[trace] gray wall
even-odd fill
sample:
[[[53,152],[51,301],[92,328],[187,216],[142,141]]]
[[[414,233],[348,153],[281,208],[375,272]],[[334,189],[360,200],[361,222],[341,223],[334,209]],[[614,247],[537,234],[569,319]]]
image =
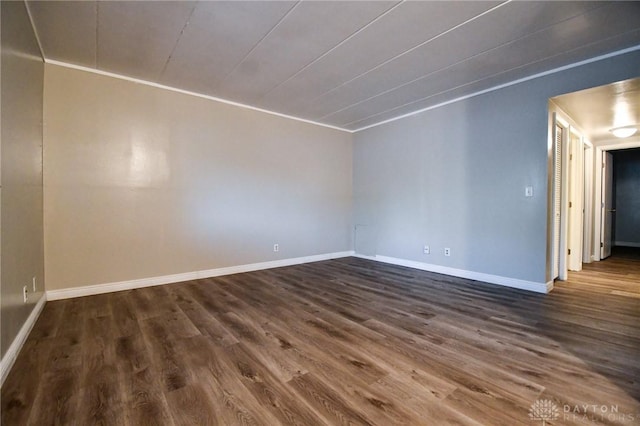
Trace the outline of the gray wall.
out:
[[[628,150],[614,151],[615,197],[615,245],[628,245],[640,247],[640,149],[632,149]]]
[[[352,134],[245,109],[171,91],[53,65],[45,65],[45,122],[45,242],[47,290],[84,286],[350,250],[352,246],[351,217],[352,191]],[[280,251],[273,253],[273,243],[279,243]]]
[[[1,163],[1,263],[0,283],[1,306],[1,352],[3,357],[42,294],[44,285],[43,233],[42,139],[43,63],[31,25],[23,2],[3,2],[1,4],[1,37],[2,51],[1,74],[1,130],[0,135],[2,156]],[[23,303],[22,288],[24,284],[28,286],[30,294],[28,304]],[[37,279],[38,293],[32,293],[32,277]]]
[[[542,283],[548,281],[550,276],[547,251],[548,225],[547,209],[548,161],[548,99],[553,96],[639,76],[640,53],[636,52],[589,64],[494,91],[356,133],[354,141],[354,223],[356,227],[355,251],[370,255],[379,255]],[[528,184],[534,187],[534,198],[525,198],[525,188]],[[427,243],[433,254],[424,255],[421,248]],[[452,249],[451,258],[443,255],[444,246]]]

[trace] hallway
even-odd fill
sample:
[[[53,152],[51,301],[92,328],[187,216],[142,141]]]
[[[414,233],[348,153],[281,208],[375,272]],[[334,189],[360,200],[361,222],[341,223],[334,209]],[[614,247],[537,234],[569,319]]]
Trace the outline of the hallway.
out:
[[[583,270],[579,272],[569,272],[569,279],[564,282],[558,280],[555,284],[556,290],[560,288],[609,294],[636,298],[640,299],[640,248],[622,247],[614,247],[610,257],[602,261],[583,264]]]

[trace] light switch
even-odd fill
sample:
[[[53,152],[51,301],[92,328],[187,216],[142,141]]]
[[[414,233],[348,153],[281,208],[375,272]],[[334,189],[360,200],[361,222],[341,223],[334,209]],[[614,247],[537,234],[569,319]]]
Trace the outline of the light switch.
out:
[[[525,189],[525,196],[528,197],[533,197],[533,187],[531,186],[527,186]]]

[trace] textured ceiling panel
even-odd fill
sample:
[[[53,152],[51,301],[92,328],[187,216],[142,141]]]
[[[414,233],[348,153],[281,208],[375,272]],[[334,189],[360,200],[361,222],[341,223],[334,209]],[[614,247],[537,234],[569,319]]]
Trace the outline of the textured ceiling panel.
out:
[[[428,43],[341,86],[317,98],[308,100],[304,105],[298,105],[298,110],[307,114],[314,119],[320,119],[355,104],[355,100],[362,101],[373,96],[384,93],[430,75],[495,48],[546,28],[557,22],[566,20],[594,7],[596,3],[590,4],[563,2],[559,5],[549,2],[537,3],[523,2],[506,4]],[[505,30],[492,32],[485,29],[499,27]],[[540,20],[532,20],[531,16],[537,16]]]
[[[395,57],[484,12],[497,4],[484,2],[405,2],[392,10],[379,20],[296,76],[268,94],[264,100],[264,106],[286,104],[296,111],[306,99],[313,99]]]
[[[367,2],[301,2],[278,27],[273,30],[243,61],[220,86],[221,96],[251,102],[263,96],[275,87],[285,81],[351,36],[395,4],[381,1]]]
[[[390,1],[293,1],[107,2],[56,2],[28,1],[29,8],[47,60],[55,60],[159,83],[352,130],[571,63],[640,44],[640,2],[530,2]]]
[[[550,69],[554,69],[565,65],[568,58],[573,63],[589,59],[594,55],[605,54],[622,46],[632,46],[637,44],[640,37],[640,29],[633,32],[612,38],[586,47],[582,47],[571,52],[567,52],[542,62],[533,63],[519,69],[508,70],[502,73],[480,81],[466,83],[465,85],[442,92],[425,99],[417,100],[385,112],[381,112],[362,120],[346,124],[335,116],[333,120],[328,119],[322,121],[332,125],[339,126],[351,129],[359,129],[420,110],[479,92],[488,88],[499,86],[505,82],[513,81],[528,76],[544,72]]]
[[[143,1],[133,2],[99,1],[98,6],[97,67],[104,70],[123,74],[129,76],[154,81],[158,80],[182,30],[186,25],[196,3],[188,1],[180,2],[147,2]]]
[[[216,89],[219,85],[269,32],[283,19],[296,3],[283,1],[275,2],[262,1],[250,2],[212,2],[199,2],[189,23],[178,42],[161,81],[165,84],[203,93],[220,96]]]
[[[75,3],[50,1],[52,2],[40,2],[36,4],[30,3],[30,11],[44,51],[47,57],[88,67],[96,67],[96,59],[97,2],[81,2]]]
[[[567,52],[626,31],[633,31],[637,26],[633,16],[628,13],[634,4],[629,3],[630,8],[622,7],[613,8],[607,7],[596,9],[567,21],[562,22],[548,28],[486,52],[386,93],[334,114],[333,117],[341,116],[337,121],[343,125],[367,118],[382,111],[391,110],[440,93],[475,82],[495,77],[508,71],[521,69],[531,63],[541,63],[543,69],[552,69],[554,64],[544,65],[545,61],[557,56],[562,52]],[[609,25],[598,34],[584,35],[580,28],[608,20],[615,21],[616,25]],[[531,74],[518,74],[517,79]],[[486,87],[491,87],[491,83],[486,82]],[[634,38],[633,42],[637,43],[640,39]],[[323,118],[331,119],[331,115]],[[549,46],[555,46],[552,51]]]

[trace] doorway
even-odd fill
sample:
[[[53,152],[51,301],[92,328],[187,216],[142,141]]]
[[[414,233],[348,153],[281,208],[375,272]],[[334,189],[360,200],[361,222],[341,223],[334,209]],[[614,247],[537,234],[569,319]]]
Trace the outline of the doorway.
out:
[[[614,248],[640,248],[640,141],[617,144],[599,147],[597,151],[602,161],[600,180],[598,187],[600,194],[599,202],[601,206],[599,217],[601,228],[600,252],[597,260],[604,260],[610,256]]]
[[[628,131],[637,129],[640,123],[640,77],[553,97],[549,101],[548,177],[547,280],[566,280],[570,270],[579,271],[584,264],[607,258],[616,244],[636,241],[623,241],[616,235],[618,208],[614,199],[616,172],[616,152],[621,149],[640,147],[640,132],[634,136],[620,135],[620,130]]]
[[[593,147],[576,123],[554,103],[550,101],[552,128],[552,174],[553,178],[552,201],[552,247],[551,254],[552,270],[551,279],[567,280],[568,270],[577,271],[581,270],[583,261],[590,258],[588,254],[591,248],[592,240],[588,227],[592,220],[590,213],[592,204],[591,189],[591,166]]]
[[[616,211],[614,207],[615,197],[614,188],[614,165],[613,154],[609,150],[602,153],[602,169],[603,167],[601,189],[602,194],[601,213],[601,227],[600,234],[601,238],[600,243],[600,259],[604,259],[610,256],[613,244],[614,218]]]

